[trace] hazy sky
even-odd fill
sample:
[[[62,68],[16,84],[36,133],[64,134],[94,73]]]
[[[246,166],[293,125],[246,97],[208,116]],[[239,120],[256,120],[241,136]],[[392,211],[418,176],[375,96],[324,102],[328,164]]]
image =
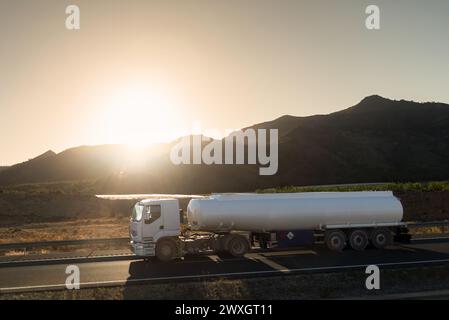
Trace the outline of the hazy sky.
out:
[[[449,102],[449,1],[379,0],[314,1],[286,0],[162,0],[158,1],[90,0],[53,1],[35,0],[0,0],[0,166],[27,160],[49,149],[58,152],[70,147],[86,144],[119,143],[140,143],[169,140],[181,131],[190,132],[194,121],[200,121],[203,129],[214,128],[223,131],[273,119],[285,114],[304,115],[332,112],[355,104],[366,95],[377,94],[396,99]],[[71,32],[65,28],[65,7],[71,4],[79,5],[81,12],[81,30]],[[381,30],[375,31],[365,29],[365,7],[370,4],[379,5],[381,12]]]

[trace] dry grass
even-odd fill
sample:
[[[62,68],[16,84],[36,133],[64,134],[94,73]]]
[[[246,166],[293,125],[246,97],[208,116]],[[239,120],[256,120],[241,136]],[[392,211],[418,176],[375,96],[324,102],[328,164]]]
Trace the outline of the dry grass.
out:
[[[31,223],[13,227],[0,227],[0,243],[32,242],[37,241],[66,240],[105,238],[128,237],[129,219],[125,217],[121,218],[109,218],[87,219],[74,220],[57,222]]]
[[[435,226],[431,227],[424,227],[414,228],[410,228],[410,233],[413,234],[438,234],[449,233],[449,228],[444,226]]]
[[[93,248],[85,248],[79,247],[75,248],[74,246],[62,246],[64,247],[50,248],[35,248],[26,250],[14,249],[8,250],[4,250],[0,251],[0,256],[12,256],[35,255],[44,255],[49,254],[55,252],[76,252],[81,253],[86,255],[91,252]],[[98,249],[103,249],[101,248],[95,248]]]
[[[4,253],[4,256],[21,256],[25,254],[25,251],[23,250],[9,250]]]
[[[7,256],[20,256],[30,254],[40,254],[42,255],[49,254],[51,251],[47,249],[33,249],[32,251],[28,250],[10,250],[5,252],[4,255]]]

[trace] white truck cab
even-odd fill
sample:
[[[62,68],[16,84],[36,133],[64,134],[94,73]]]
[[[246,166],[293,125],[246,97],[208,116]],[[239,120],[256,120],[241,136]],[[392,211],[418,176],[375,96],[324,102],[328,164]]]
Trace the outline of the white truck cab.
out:
[[[130,230],[131,248],[134,253],[139,256],[154,256],[156,244],[159,240],[165,237],[175,237],[180,235],[180,225],[179,202],[175,199],[150,199],[140,201],[134,206],[132,216],[130,222]]]

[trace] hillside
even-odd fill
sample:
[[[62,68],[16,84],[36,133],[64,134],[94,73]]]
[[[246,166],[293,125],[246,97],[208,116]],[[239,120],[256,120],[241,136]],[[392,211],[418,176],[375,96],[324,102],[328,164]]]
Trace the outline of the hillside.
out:
[[[269,122],[253,125],[254,128],[279,128],[279,170],[275,176],[259,176],[257,165],[221,166],[191,165],[175,166],[171,164],[168,155],[170,144],[150,148],[133,157],[141,160],[138,165],[131,165],[125,155],[130,153],[125,146],[115,145],[80,147],[70,149],[58,154],[50,153],[0,171],[0,185],[65,181],[93,180],[95,191],[107,193],[117,192],[197,193],[231,191],[245,191],[275,186],[391,181],[419,181],[448,179],[449,172],[449,105],[440,103],[417,103],[403,100],[397,101],[374,95],[365,98],[356,105],[331,114],[306,117],[284,116]]]
[[[449,164],[446,160],[449,155],[449,105],[434,103],[417,103],[406,101],[393,101],[374,95],[363,100],[356,106],[329,115],[298,120],[299,125],[287,134],[280,147],[280,170],[281,184],[319,184],[387,181],[416,181],[446,179],[449,174]]]

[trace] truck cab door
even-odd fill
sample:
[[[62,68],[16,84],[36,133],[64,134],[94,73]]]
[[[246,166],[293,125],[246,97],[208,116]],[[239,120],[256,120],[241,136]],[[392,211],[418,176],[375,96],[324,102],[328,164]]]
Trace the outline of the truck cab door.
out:
[[[142,227],[144,241],[146,237],[150,241],[156,242],[163,233],[164,231],[164,225],[163,221],[162,208],[160,204],[150,204],[152,205],[145,206],[143,218],[143,223]]]

